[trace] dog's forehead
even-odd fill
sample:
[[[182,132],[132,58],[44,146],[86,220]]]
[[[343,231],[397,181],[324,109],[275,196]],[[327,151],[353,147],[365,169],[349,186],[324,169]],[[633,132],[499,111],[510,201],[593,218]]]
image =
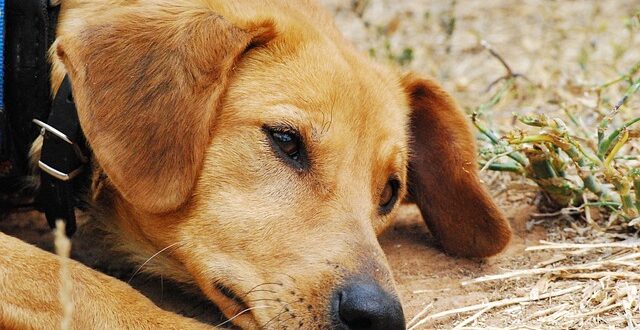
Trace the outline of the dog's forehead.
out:
[[[298,123],[317,134],[339,134],[342,138],[380,144],[381,139],[388,144],[404,146],[407,140],[406,131],[409,109],[404,91],[400,85],[398,73],[377,64],[350,49],[343,49],[331,43],[318,42],[304,45],[284,56],[280,53],[268,49],[253,55],[241,63],[237,69],[237,75],[232,82],[227,95],[227,107],[234,108],[224,112],[244,122],[253,122],[257,125],[281,121]]]

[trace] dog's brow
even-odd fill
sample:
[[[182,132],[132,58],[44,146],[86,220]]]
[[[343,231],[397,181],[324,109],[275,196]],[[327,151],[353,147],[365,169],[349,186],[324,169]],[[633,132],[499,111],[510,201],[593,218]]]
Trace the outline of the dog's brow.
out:
[[[305,111],[294,105],[290,104],[279,104],[269,108],[274,112],[270,115],[276,115],[281,116],[285,118],[292,118],[303,119],[308,117]]]
[[[377,161],[381,164],[386,164],[389,168],[391,172],[396,172],[401,173],[406,167],[406,165],[409,155],[408,147],[404,143],[400,142],[390,142],[380,146]]]
[[[268,114],[266,115],[264,119],[269,122],[282,124],[296,128],[302,133],[307,133],[312,140],[318,139],[322,134],[322,130],[309,113],[309,112],[291,104],[279,104],[269,108]]]

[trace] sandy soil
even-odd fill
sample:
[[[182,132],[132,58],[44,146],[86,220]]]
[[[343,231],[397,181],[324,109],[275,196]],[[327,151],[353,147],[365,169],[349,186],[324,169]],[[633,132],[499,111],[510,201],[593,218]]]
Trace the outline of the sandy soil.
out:
[[[525,204],[516,208],[508,215],[515,230],[515,234],[507,250],[499,256],[483,260],[470,260],[451,257],[439,250],[423,224],[418,211],[412,207],[405,208],[393,228],[381,237],[381,242],[390,262],[404,305],[405,312],[408,321],[430,303],[434,303],[434,310],[441,311],[497,299],[503,295],[501,288],[489,285],[464,287],[459,283],[482,275],[499,273],[506,269],[511,269],[524,265],[533,265],[542,260],[542,255],[524,255],[524,248],[528,245],[537,245],[540,239],[546,238],[546,232],[541,226],[529,230],[525,229],[530,214],[536,208]],[[447,327],[452,325],[452,320],[445,319],[441,323],[429,325]]]

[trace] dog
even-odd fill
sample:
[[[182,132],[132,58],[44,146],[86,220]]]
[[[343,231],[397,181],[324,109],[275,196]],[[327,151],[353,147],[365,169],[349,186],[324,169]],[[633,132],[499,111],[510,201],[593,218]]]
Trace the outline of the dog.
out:
[[[432,233],[446,253],[467,257],[487,257],[499,253],[510,240],[510,226],[479,180],[473,136],[466,119],[451,96],[432,79],[376,63],[344,40],[327,12],[308,0],[63,0],[55,40],[51,49],[51,84],[54,95],[68,75],[81,127],[91,153],[91,177],[86,197],[90,219],[112,235],[114,248],[127,254],[146,271],[198,289],[239,328],[405,329],[405,320],[390,269],[376,237],[389,226],[399,203],[416,203]],[[51,328],[58,326],[64,314],[58,298],[60,258],[5,234],[0,234],[0,329]],[[69,261],[73,305],[72,327],[78,329],[204,329],[213,327],[161,309],[127,284],[74,261]],[[32,160],[37,162],[41,143],[34,143]]]

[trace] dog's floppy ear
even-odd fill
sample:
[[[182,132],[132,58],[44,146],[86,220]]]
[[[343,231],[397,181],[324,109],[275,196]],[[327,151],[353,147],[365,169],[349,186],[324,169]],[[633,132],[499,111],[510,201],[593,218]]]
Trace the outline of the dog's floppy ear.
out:
[[[411,158],[409,168],[409,200],[417,204],[429,228],[447,252],[466,257],[485,257],[493,255],[501,251],[509,241],[511,233],[509,224],[480,182],[477,171],[475,142],[463,113],[458,108],[454,100],[434,81],[410,74],[403,77],[402,81],[411,107]]]
[[[90,20],[73,22],[84,25],[61,35],[57,42],[57,54],[71,78],[75,100],[82,128],[97,160],[117,190],[131,204],[143,211],[155,213],[169,212],[184,204],[189,198],[203,162],[205,150],[211,136],[212,122],[234,67],[246,51],[268,41],[275,36],[274,23],[268,20],[239,27],[208,9],[197,9],[148,8],[133,4],[141,8],[116,8],[104,19],[96,18],[97,24]]]

